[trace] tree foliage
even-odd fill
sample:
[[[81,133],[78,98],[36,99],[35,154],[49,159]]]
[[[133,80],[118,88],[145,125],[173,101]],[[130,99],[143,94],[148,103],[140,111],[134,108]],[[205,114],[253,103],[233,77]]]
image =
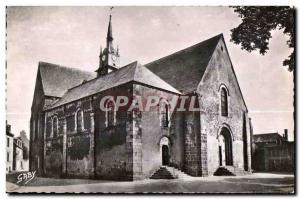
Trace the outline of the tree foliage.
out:
[[[288,67],[289,71],[293,71],[295,64],[295,31],[294,20],[295,12],[294,8],[285,6],[233,6],[234,10],[242,19],[242,23],[237,27],[231,30],[231,41],[237,44],[241,44],[241,48],[246,50],[250,52],[254,50],[259,50],[259,53],[263,55],[269,50],[269,41],[271,37],[271,31],[276,29],[283,30],[283,33],[289,36],[287,43],[288,46],[293,49],[292,53],[288,58],[283,61],[283,65]]]

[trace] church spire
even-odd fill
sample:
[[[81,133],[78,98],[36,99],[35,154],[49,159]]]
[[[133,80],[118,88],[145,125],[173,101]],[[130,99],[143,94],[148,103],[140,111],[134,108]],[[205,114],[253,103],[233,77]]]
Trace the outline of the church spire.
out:
[[[110,13],[109,18],[108,29],[107,33],[106,42],[106,47],[102,52],[102,48],[100,49],[99,62],[99,68],[96,70],[98,78],[100,76],[101,76],[105,75],[110,72],[118,69],[119,68],[120,60],[119,49],[114,49],[113,44],[112,25],[112,16]],[[109,9],[111,10],[114,8],[112,7]]]
[[[109,18],[109,22],[107,36],[107,41],[112,41],[113,39],[112,32],[112,28],[111,21],[112,15],[110,14]]]

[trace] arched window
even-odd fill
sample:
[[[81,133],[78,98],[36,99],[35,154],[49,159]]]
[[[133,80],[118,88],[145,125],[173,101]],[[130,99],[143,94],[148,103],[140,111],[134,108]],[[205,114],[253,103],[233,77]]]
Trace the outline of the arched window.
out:
[[[32,125],[32,132],[33,140],[37,139],[36,138],[36,136],[35,133],[36,133],[35,130],[36,132],[35,127],[35,120],[33,120]]]
[[[162,100],[159,105],[160,117],[160,121],[161,127],[169,127],[169,105],[167,101],[166,100]]]
[[[227,91],[223,86],[221,89],[221,115],[224,116],[228,116],[228,95]]]
[[[76,113],[76,115],[75,119],[76,123],[75,127],[77,131],[78,132],[82,131],[84,128],[83,112],[81,109],[78,109]]]
[[[107,102],[105,106],[106,110],[106,127],[113,126],[115,125],[116,116],[115,105],[113,101],[111,100],[107,101]]]
[[[56,138],[58,133],[58,120],[57,116],[54,116],[52,122],[52,132],[53,138]]]

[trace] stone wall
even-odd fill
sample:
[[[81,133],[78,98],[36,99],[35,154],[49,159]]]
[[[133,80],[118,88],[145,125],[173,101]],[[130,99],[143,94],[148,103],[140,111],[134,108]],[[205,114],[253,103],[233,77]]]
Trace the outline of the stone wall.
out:
[[[162,164],[162,153],[161,149],[160,142],[163,137],[167,137],[169,141],[170,165],[180,168],[184,167],[183,166],[184,157],[183,156],[184,146],[182,126],[182,117],[180,113],[170,112],[170,123],[169,127],[161,127],[160,120],[159,112],[158,107],[153,107],[148,111],[143,111],[142,113],[138,113],[134,115],[133,120],[134,129],[133,130],[134,137],[133,142],[134,150],[133,154],[134,164],[134,174],[136,179],[142,178],[146,178],[152,175]],[[134,95],[135,97],[139,96],[143,99],[147,99],[148,96],[157,96],[170,102],[174,94],[152,88],[140,85],[135,84],[133,88],[134,88]],[[145,106],[146,101],[143,101]]]
[[[207,136],[207,143],[203,142],[201,143],[207,146],[207,157],[202,156],[202,161],[207,163],[206,165],[202,165],[203,168],[207,167],[207,174],[212,175],[219,166],[218,141],[217,137],[222,127],[226,126],[231,132],[232,136],[233,166],[240,169],[244,169],[243,151],[243,114],[246,114],[246,121],[248,121],[247,110],[242,98],[242,96],[238,87],[238,83],[236,78],[223,40],[220,40],[213,54],[206,71],[197,89],[197,93],[199,94],[199,100],[201,111],[200,119],[201,123],[201,132],[203,139]],[[221,116],[220,105],[220,87],[222,84],[226,86],[228,90],[228,103],[229,105],[228,110],[229,112],[228,117]],[[249,161],[248,159],[249,168],[251,167],[250,152],[250,128],[248,124],[246,127],[247,132],[248,154]],[[201,153],[204,153],[202,146],[202,149]]]
[[[45,149],[45,164],[44,171],[45,175],[50,176],[87,177],[94,176],[94,155],[93,150],[94,146],[93,139],[94,135],[93,124],[93,115],[92,98],[88,97],[79,101],[62,106],[46,112],[46,128],[44,133]],[[80,131],[75,129],[75,121],[76,113],[79,109],[83,111],[83,127]],[[53,136],[52,124],[54,116],[58,118],[58,130],[57,137]]]
[[[201,137],[200,130],[200,116],[199,112],[185,112],[185,123],[184,127],[185,139],[185,167],[184,169],[186,173],[192,176],[201,176],[201,171],[200,167],[201,159],[201,150],[200,135]]]
[[[37,75],[33,101],[31,109],[30,127],[30,131],[29,160],[29,170],[32,171],[36,171],[37,175],[42,175],[43,173],[43,164],[44,164],[43,160],[44,154],[42,149],[44,148],[43,132],[44,126],[44,114],[42,114],[42,110],[43,110],[45,104],[45,100],[48,99],[47,96],[44,96],[40,73],[38,71]]]
[[[134,128],[133,115],[127,112],[128,107],[125,107],[116,113],[116,121],[115,125],[107,127],[105,123],[106,116],[104,111],[100,111],[100,100],[105,96],[132,96],[132,83],[115,88],[106,91],[62,106],[46,112],[46,126],[44,134],[44,141],[46,144],[44,149],[45,157],[45,165],[44,169],[47,176],[55,177],[59,176],[64,177],[97,178],[102,179],[129,180],[133,180],[133,132]],[[79,109],[83,111],[83,130],[76,129],[76,113]],[[54,138],[52,134],[52,121],[54,117],[58,117],[58,135]]]
[[[173,112],[171,120],[170,131],[169,137],[171,142],[171,149],[170,166],[172,166],[181,170],[185,170],[185,123],[184,121],[185,117],[185,113],[183,112]]]
[[[105,112],[99,110],[100,105],[100,101],[103,97],[108,95],[113,96],[116,100],[116,96],[128,96],[131,100],[132,92],[132,84],[128,84],[104,92],[95,96],[94,98],[95,116],[95,150],[96,156],[95,154],[96,177],[100,179],[127,180],[132,180],[133,178],[133,133],[133,123],[132,114],[126,110],[128,110],[128,105],[119,110],[116,114],[116,122],[114,126],[107,127],[105,123],[106,115],[105,117]]]

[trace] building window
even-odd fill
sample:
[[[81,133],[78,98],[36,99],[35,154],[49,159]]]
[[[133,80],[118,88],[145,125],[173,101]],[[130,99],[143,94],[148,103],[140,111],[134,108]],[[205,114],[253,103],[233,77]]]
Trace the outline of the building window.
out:
[[[7,147],[9,147],[10,143],[9,142],[9,138],[7,138]]]
[[[40,120],[38,117],[37,122],[36,126],[37,124],[36,129],[36,135],[35,135],[37,140],[38,139],[39,139],[40,125]]]
[[[53,138],[56,138],[58,134],[58,120],[57,116],[54,116],[52,122],[52,132]]]
[[[113,101],[111,100],[107,101],[107,102],[105,106],[106,110],[106,127],[113,126],[115,125],[116,119],[116,114],[115,105]]]
[[[9,162],[9,152],[7,152],[7,162]]]
[[[227,91],[223,86],[221,89],[221,115],[224,116],[228,116],[228,95]]]
[[[35,134],[35,120],[33,120],[32,127],[32,133],[33,139],[34,141],[36,137]]]
[[[75,127],[76,127],[77,132],[81,132],[84,128],[83,112],[81,109],[78,109],[77,113],[76,111],[76,117],[75,119],[76,123]]]
[[[160,103],[159,107],[160,115],[160,121],[161,127],[169,127],[169,115],[170,117],[169,109],[169,105],[167,101],[166,100],[162,100]]]

